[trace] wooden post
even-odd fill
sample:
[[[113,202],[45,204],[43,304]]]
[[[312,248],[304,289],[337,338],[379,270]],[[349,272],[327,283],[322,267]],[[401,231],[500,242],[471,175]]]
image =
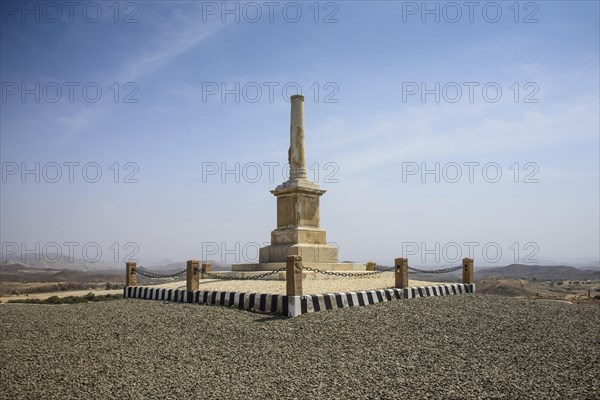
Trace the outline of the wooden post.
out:
[[[366,265],[366,270],[369,271],[375,271],[376,269],[376,263],[374,262],[368,262]]]
[[[473,284],[474,282],[474,260],[469,258],[463,258],[462,263],[462,283],[465,284]]]
[[[136,267],[137,263],[135,262],[126,262],[126,287],[132,286],[136,286],[137,284],[137,274]]]
[[[395,288],[409,288],[408,271],[408,258],[395,258]]]
[[[286,292],[287,296],[302,296],[302,271],[303,267],[302,262],[302,257],[297,255],[292,255],[287,257],[286,262]]]
[[[198,290],[199,282],[199,260],[187,260],[186,290],[191,291]]]
[[[205,279],[205,272],[211,272],[211,263],[202,263],[202,279]]]

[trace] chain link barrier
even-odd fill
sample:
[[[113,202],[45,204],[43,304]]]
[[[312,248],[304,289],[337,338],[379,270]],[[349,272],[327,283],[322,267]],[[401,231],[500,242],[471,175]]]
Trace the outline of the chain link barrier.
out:
[[[343,272],[329,271],[303,266],[303,270],[309,271],[331,276],[346,277],[359,277],[372,276],[387,272],[394,271],[395,267],[382,268],[378,270],[370,272]],[[286,270],[285,267],[258,275],[242,277],[233,277],[223,276],[219,274],[215,274],[202,270],[202,275],[213,279],[224,280],[259,280]],[[136,273],[142,276],[153,279],[164,279],[177,278],[186,274],[187,270],[180,271],[170,274],[162,274],[150,271],[141,266],[136,268]],[[462,265],[451,267],[435,270],[424,270],[412,267],[408,267],[409,274],[441,274],[453,272],[461,269]]]
[[[211,278],[221,280],[259,280],[268,276],[274,275],[287,269],[285,267],[276,270],[257,275],[253,276],[239,277],[232,277],[224,276],[217,274],[215,274],[202,270],[202,274]]]
[[[142,276],[153,279],[164,279],[175,278],[180,277],[186,274],[187,270],[185,269],[181,271],[171,274],[162,274],[155,272],[150,271],[145,269],[145,268],[140,266],[136,268],[136,273]]]
[[[423,270],[411,267],[408,267],[408,269],[409,273],[414,274],[441,274],[453,272],[461,269],[463,265],[459,265],[459,266],[450,267],[436,270]]]
[[[371,272],[364,273],[358,272],[353,273],[351,272],[343,272],[327,271],[309,267],[303,266],[303,269],[309,271],[326,275],[332,276],[347,277],[351,277],[360,276],[360,277],[376,275],[386,272],[394,271],[394,267],[386,268]]]

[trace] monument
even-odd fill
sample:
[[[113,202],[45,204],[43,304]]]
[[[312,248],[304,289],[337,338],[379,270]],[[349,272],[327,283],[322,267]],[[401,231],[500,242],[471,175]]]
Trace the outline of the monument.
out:
[[[290,144],[288,151],[288,160],[290,168],[289,179],[270,192],[277,197],[277,228],[271,232],[271,244],[259,250],[259,263],[251,264],[232,264],[232,271],[266,271],[279,269],[285,267],[286,257],[290,255],[298,255],[302,257],[302,261],[305,266],[326,270],[342,271],[346,270],[357,271],[365,271],[365,265],[358,263],[340,263],[338,259],[338,248],[326,242],[326,233],[320,226],[320,198],[326,191],[322,189],[315,183],[308,180],[306,172],[304,110],[304,97],[300,95],[294,95],[290,98],[291,106]]]

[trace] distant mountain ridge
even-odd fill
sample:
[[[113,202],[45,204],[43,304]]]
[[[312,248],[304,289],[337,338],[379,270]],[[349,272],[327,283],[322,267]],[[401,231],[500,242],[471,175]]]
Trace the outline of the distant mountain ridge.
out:
[[[57,263],[53,264],[54,268],[45,267],[41,268],[39,262],[36,267],[29,266],[22,262],[4,262],[0,264],[0,284],[4,282],[73,282],[101,283],[109,281],[112,282],[121,282],[125,280],[125,268],[99,269],[87,270],[72,268],[56,268]],[[167,274],[178,272],[186,268],[186,262],[179,262],[160,267],[147,267],[148,270]],[[218,271],[229,270],[231,266],[215,263],[213,266],[213,271]],[[74,266],[71,262],[67,264],[70,267]]]
[[[65,270],[85,272],[110,272],[123,270],[125,267],[125,262],[119,263],[101,261],[95,262],[90,262],[82,259],[74,258],[70,258],[66,256],[44,257],[40,255],[39,257],[28,256],[24,263],[20,256],[13,256],[3,257],[0,263],[0,269],[5,270],[6,267],[12,269],[20,266],[27,269],[48,270]],[[138,261],[138,265],[154,271],[179,271],[186,268],[186,261],[180,261],[178,262],[172,262],[167,265],[156,265],[152,263],[146,264]],[[231,269],[231,265],[217,262],[213,260],[209,260],[214,271],[225,271]]]
[[[0,267],[0,283],[11,282],[105,282],[110,281],[115,282],[124,281],[124,272],[115,270],[105,270],[85,271],[70,269],[38,268],[32,268],[21,262],[15,263],[3,263]]]
[[[475,279],[483,279],[491,277],[520,279],[557,280],[563,279],[574,280],[600,280],[600,267],[576,267],[568,265],[545,265],[511,264],[506,266],[498,267],[475,267]],[[81,259],[70,259],[64,256],[47,259],[40,256],[37,260],[29,256],[26,262],[22,262],[20,257],[7,257],[7,261],[0,262],[0,268],[4,273],[15,272],[20,269],[36,269],[42,271],[69,271],[106,273],[110,272],[121,273],[124,269],[124,263],[117,263],[100,261],[92,263]],[[139,262],[138,265],[152,271],[167,272],[173,272],[180,271],[186,268],[186,261],[178,261],[163,265]],[[213,271],[227,271],[231,269],[231,265],[210,260]],[[460,276],[460,271],[451,274],[431,275],[422,275],[435,280],[448,279],[449,276]],[[419,267],[419,269],[433,270],[441,267]]]
[[[475,266],[475,280],[494,278],[508,279],[545,280],[577,280],[581,281],[592,280],[600,280],[600,268],[596,267],[580,268],[564,265],[538,265],[516,264],[511,264],[503,267],[479,267]],[[420,279],[434,281],[450,281],[460,280],[461,275],[461,271],[459,270],[451,273],[439,274],[423,274],[415,275],[411,274],[411,279]],[[422,270],[434,270],[439,269],[442,267],[417,267]],[[386,268],[381,266],[379,268]]]
[[[28,255],[24,260],[19,256],[3,256],[0,264],[0,268],[10,264],[19,264],[24,265],[30,268],[39,269],[49,269],[62,270],[67,269],[71,270],[92,272],[97,271],[106,271],[120,269],[124,264],[102,261],[92,262],[77,258],[73,258],[63,255],[48,255],[45,257],[42,255]]]
[[[579,280],[600,280],[600,269],[596,268],[587,268],[583,269],[565,265],[556,265],[551,266],[541,265],[512,264],[504,267],[495,267],[475,269],[477,279],[490,277],[509,278],[516,278],[531,279],[535,278],[539,280],[556,280],[560,279]]]

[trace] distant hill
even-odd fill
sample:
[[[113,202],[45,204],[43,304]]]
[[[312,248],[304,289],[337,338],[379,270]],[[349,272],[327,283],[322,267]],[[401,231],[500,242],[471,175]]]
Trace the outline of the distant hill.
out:
[[[52,264],[55,268],[39,267],[43,264],[38,263],[33,267],[21,262],[6,262],[0,264],[0,283],[5,282],[19,282],[23,283],[40,282],[73,282],[84,283],[120,282],[125,280],[125,268],[102,269],[88,270],[65,268],[60,269],[56,268],[61,264],[55,263]],[[186,262],[177,262],[164,266],[153,266],[147,267],[142,264],[138,264],[145,267],[148,270],[166,274],[178,272],[186,268]],[[230,270],[230,265],[211,262],[213,271],[221,271]],[[73,263],[68,263],[67,266],[73,266]]]
[[[476,277],[478,279],[493,277],[519,279],[556,280],[564,279],[571,280],[600,280],[600,269],[582,269],[564,265],[551,266],[539,265],[512,264],[504,267],[496,267],[475,269]]]
[[[97,263],[89,263],[82,260],[69,261],[66,257],[61,260],[48,262],[48,260],[31,263],[24,263],[19,260],[11,260],[0,263],[0,278],[9,281],[68,281],[72,280],[77,281],[86,278],[96,279],[96,275],[110,274],[121,275],[124,270],[124,264],[118,264],[101,262]],[[539,280],[600,280],[600,267],[578,268],[565,265],[540,265],[512,264],[504,267],[475,267],[475,276],[476,280],[491,278]],[[186,261],[172,262],[167,265],[137,264],[149,270],[164,273],[172,273],[186,269]],[[461,277],[461,270],[448,274],[437,274],[411,275],[412,279],[421,279],[433,281],[459,281]],[[231,265],[209,260],[212,265],[213,271],[226,271],[231,270]],[[419,267],[418,269],[433,270],[441,267]],[[383,265],[378,268],[385,268]]]
[[[188,266],[186,261],[180,261],[178,262],[173,262],[167,265],[151,266],[147,266],[142,263],[138,264],[143,266],[150,270],[157,271],[179,271],[184,269]],[[231,271],[231,264],[226,264],[220,263],[213,260],[209,260],[207,261],[200,261],[201,264],[206,262],[211,263],[211,269],[214,271]]]
[[[124,280],[124,274],[120,271],[113,270],[95,271],[82,271],[67,269],[60,270],[51,268],[32,268],[22,263],[6,263],[1,265],[0,270],[0,282],[102,282],[113,281],[118,282]]]
[[[18,262],[16,263],[5,263],[1,264],[0,271],[0,272],[7,273],[12,273],[17,272],[21,270],[32,270],[32,268],[23,263]]]
[[[483,279],[492,278],[510,279],[543,280],[600,280],[600,268],[596,267],[579,268],[563,265],[541,265],[511,264],[511,265],[500,267],[478,267],[475,264],[475,277],[476,281]],[[440,274],[410,274],[411,279],[425,280],[437,282],[449,281],[450,282],[459,282],[463,273],[459,270],[452,273]],[[424,270],[433,270],[445,267],[423,267],[419,266],[418,268]],[[378,266],[378,268],[388,268],[383,266]]]
[[[46,258],[40,255],[37,258],[32,256],[27,257],[26,262],[22,262],[20,257],[14,256],[3,257],[4,261],[0,262],[0,270],[7,272],[13,271],[23,267],[31,269],[42,270],[63,270],[108,273],[123,271],[125,267],[125,263],[118,263],[101,261],[95,262],[89,262],[82,259],[72,258],[65,256],[50,256],[50,258]],[[181,261],[177,262],[171,262],[168,264],[160,264],[158,265],[139,262],[138,265],[143,266],[150,270],[165,272],[166,271],[179,271],[186,268],[186,261]],[[231,265],[217,262],[213,260],[209,260],[214,271],[225,271],[231,269]]]
[[[20,256],[10,256],[2,257],[3,262],[0,262],[0,268],[5,268],[6,265],[10,265],[19,264],[24,265],[30,268],[39,269],[56,269],[60,270],[67,269],[81,271],[88,271],[92,272],[116,270],[124,268],[124,264],[104,261],[90,262],[83,259],[73,258],[63,255],[49,255],[46,257],[40,255],[36,257],[28,256],[23,263]]]

